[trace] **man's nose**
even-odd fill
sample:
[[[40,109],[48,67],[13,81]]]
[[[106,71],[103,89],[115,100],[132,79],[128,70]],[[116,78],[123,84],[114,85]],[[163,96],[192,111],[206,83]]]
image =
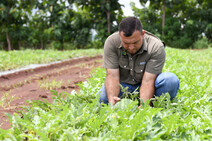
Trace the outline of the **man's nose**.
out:
[[[129,48],[132,49],[134,48],[134,44],[129,44]]]

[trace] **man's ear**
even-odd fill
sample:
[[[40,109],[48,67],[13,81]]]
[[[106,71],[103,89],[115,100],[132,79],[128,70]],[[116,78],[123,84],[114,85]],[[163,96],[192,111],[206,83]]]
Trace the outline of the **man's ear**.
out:
[[[142,36],[144,36],[145,32],[145,30],[142,30]]]
[[[119,32],[120,37],[121,36],[121,32]]]

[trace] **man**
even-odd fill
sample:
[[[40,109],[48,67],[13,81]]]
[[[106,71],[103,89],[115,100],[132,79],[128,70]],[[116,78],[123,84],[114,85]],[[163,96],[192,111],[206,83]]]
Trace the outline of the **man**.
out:
[[[179,88],[179,80],[175,74],[171,73],[161,73],[164,65],[165,59],[166,54],[165,53],[164,45],[161,40],[152,34],[142,29],[142,25],[139,19],[135,17],[127,17],[120,22],[119,28],[119,32],[114,33],[108,37],[106,41],[104,46],[103,65],[106,69],[106,75],[105,86],[102,86],[100,96],[100,101],[106,104],[110,103],[115,104],[119,101],[122,94],[120,87],[120,83],[124,88],[128,86],[128,91],[132,92],[140,87],[139,91],[139,95],[141,99],[145,102],[147,99],[151,99],[154,95],[159,96],[163,93],[170,93],[171,99],[175,97]]]

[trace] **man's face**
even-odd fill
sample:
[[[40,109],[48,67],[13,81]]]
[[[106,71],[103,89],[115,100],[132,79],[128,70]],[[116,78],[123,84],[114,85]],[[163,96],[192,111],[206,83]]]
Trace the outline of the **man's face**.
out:
[[[123,47],[131,54],[133,55],[134,54],[140,49],[143,43],[144,31],[142,31],[142,36],[141,33],[138,31],[134,31],[132,35],[128,37],[124,36],[124,32],[123,31],[119,33],[121,38]]]

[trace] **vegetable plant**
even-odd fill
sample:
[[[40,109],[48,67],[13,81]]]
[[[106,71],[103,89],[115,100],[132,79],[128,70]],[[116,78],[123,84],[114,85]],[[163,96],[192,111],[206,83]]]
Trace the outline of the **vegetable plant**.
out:
[[[13,116],[9,115],[12,125],[11,129],[7,130],[0,129],[0,140],[61,140],[112,140],[116,141],[123,140],[149,140],[153,141],[160,140],[193,140],[198,141],[207,140],[211,140],[212,136],[212,60],[212,49],[198,51],[190,50],[183,50],[166,48],[167,56],[163,72],[174,72],[179,77],[180,83],[180,88],[176,98],[170,100],[169,94],[164,94],[160,97],[156,97],[152,99],[153,107],[144,102],[139,110],[138,105],[138,101],[124,98],[114,106],[102,104],[98,102],[99,95],[98,95],[100,87],[103,85],[105,76],[105,69],[101,68],[92,71],[91,76],[88,80],[82,83],[78,84],[80,88],[80,92],[72,91],[71,93],[51,91],[55,102],[51,103],[44,101],[29,101],[31,106],[25,107],[25,111],[21,111]]]

